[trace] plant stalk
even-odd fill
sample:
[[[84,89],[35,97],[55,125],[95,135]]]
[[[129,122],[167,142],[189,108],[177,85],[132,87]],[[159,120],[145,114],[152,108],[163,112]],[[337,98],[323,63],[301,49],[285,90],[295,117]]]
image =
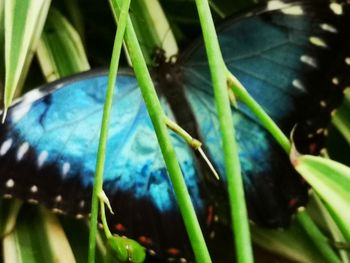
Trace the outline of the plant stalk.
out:
[[[249,263],[254,261],[253,257],[248,219],[247,210],[245,202],[243,183],[241,175],[240,163],[238,155],[238,150],[236,142],[228,91],[226,80],[226,69],[220,49],[219,43],[210,11],[208,1],[204,0],[196,0],[196,3],[202,29],[211,75],[214,91],[216,106],[218,113],[225,158],[225,166],[228,185],[229,198],[231,209],[231,217],[234,235],[237,262],[242,263]]]
[[[121,7],[120,18],[118,22],[118,27],[115,38],[108,78],[108,85],[106,93],[106,100],[104,106],[102,122],[96,167],[96,173],[92,196],[91,207],[90,232],[89,237],[89,247],[88,262],[91,263],[95,262],[95,253],[97,229],[99,196],[102,191],[103,183],[103,178],[106,148],[108,136],[108,130],[111,111],[113,100],[113,95],[118,69],[121,50],[128,16],[128,12],[131,0],[124,0]]]
[[[127,27],[125,33],[125,41],[144,100],[155,130],[162,153],[166,164],[176,197],[185,225],[197,262],[211,262],[210,256],[203,237],[194,208],[193,208],[186,184],[182,175],[180,167],[165,124],[165,118],[151,78],[145,62],[132,24],[130,18],[128,18]],[[117,18],[119,13],[121,0],[111,0],[110,2],[115,15]]]
[[[290,141],[287,137],[276,124],[261,107],[247,91],[243,86],[232,74],[228,69],[226,73],[228,81],[228,85],[232,90],[235,95],[244,103],[248,106],[250,110],[254,113],[263,125],[270,133],[280,145],[284,150],[288,154],[289,154],[291,147]]]

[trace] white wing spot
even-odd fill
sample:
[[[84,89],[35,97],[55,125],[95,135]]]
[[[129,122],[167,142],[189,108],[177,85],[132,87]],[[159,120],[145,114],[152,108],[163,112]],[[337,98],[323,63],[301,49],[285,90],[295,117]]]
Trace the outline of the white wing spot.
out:
[[[290,7],[282,9],[281,10],[282,13],[289,15],[299,16],[304,14],[304,12],[301,6],[294,6]]]
[[[332,78],[332,83],[335,85],[339,85],[339,82],[340,84],[339,78],[335,77]]]
[[[334,3],[330,3],[329,7],[333,12],[336,15],[343,15],[343,7],[338,3],[332,2]]]
[[[28,199],[27,201],[32,204],[38,204],[38,200],[34,199]]]
[[[332,33],[336,33],[334,34],[338,33],[338,31],[335,27],[331,25],[326,23],[322,23],[321,25],[320,23],[320,28],[325,31]]]
[[[27,104],[27,105],[20,106],[14,110],[12,114],[11,113],[11,118],[12,122],[16,123],[22,119],[29,111],[31,108],[31,104]]]
[[[150,249],[148,251],[150,255],[154,256],[155,254],[156,256],[156,252],[154,250]]]
[[[85,201],[83,200],[81,200],[79,204],[80,209],[81,208],[84,208],[85,204]]]
[[[309,39],[310,43],[316,46],[324,48],[327,48],[328,46],[325,41],[318,37],[312,36]]]
[[[184,258],[180,258],[180,263],[187,263],[188,261]]]
[[[10,194],[5,194],[4,193],[3,198],[7,199],[11,199],[13,196]]]
[[[13,142],[14,141],[10,138],[8,139],[4,142],[2,144],[0,150],[0,156],[2,156],[6,154],[11,147]]]
[[[301,61],[306,64],[312,67],[316,68],[318,67],[316,59],[308,55],[302,55],[300,58]]]
[[[296,88],[304,92],[306,91],[306,90],[304,86],[301,82],[300,80],[296,79],[294,81],[293,79],[292,85]]]
[[[55,198],[55,202],[59,203],[60,202],[62,201],[62,196],[61,195],[57,195]]]
[[[85,217],[81,214],[76,214],[75,217],[77,219],[81,219]]]
[[[6,182],[6,187],[9,188],[13,188],[15,184],[14,180],[12,179],[8,179]]]
[[[28,150],[29,148],[29,144],[28,142],[24,142],[19,148],[17,152],[17,161],[23,160],[22,159]]]
[[[64,178],[68,173],[70,169],[70,163],[69,162],[65,162],[63,165],[62,170],[62,174]]]
[[[317,135],[318,134],[322,134],[324,131],[324,129],[322,128],[320,128],[316,130]]]
[[[39,154],[38,158],[37,163],[38,168],[41,168],[46,160],[48,156],[48,152],[47,151],[43,151]]]
[[[284,2],[280,1],[276,1],[278,0],[274,1],[268,1],[267,4],[267,10],[271,10],[280,9],[286,7],[286,4]]]
[[[345,59],[345,63],[348,65],[350,65],[350,57],[346,57]]]
[[[38,191],[38,187],[36,185],[32,185],[30,189],[30,192],[33,193],[37,193]]]
[[[209,236],[212,240],[214,238],[216,233],[214,232],[216,231],[212,231]]]
[[[167,73],[166,72],[165,78],[166,76],[166,80],[170,81],[172,78],[171,74]]]
[[[59,214],[63,214],[63,211],[62,210],[57,208],[53,208],[52,211],[53,212]]]
[[[327,106],[327,103],[323,100],[321,100],[320,103],[321,107],[323,107],[323,108]]]

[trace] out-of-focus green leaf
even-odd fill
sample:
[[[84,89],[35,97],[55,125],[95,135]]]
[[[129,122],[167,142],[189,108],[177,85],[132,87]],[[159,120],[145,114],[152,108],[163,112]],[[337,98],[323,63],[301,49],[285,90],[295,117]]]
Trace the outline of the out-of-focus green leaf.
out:
[[[47,20],[43,33],[38,45],[37,54],[41,67],[47,81],[51,81],[79,72],[89,70],[90,68],[82,42],[77,32],[65,17],[64,17],[55,9],[51,8]]]
[[[339,257],[335,252],[335,251],[331,245],[330,245],[328,237],[323,234],[320,230],[315,223],[310,217],[304,208],[300,208],[297,214],[296,213],[296,218],[299,224],[303,227],[305,234],[307,234],[310,238],[312,242],[318,250],[320,254],[324,257],[325,261],[331,263],[341,263]]]
[[[68,16],[68,17],[72,23],[73,26],[78,33],[81,39],[83,44],[85,43],[85,29],[84,20],[80,8],[79,10],[79,5],[78,0],[64,0],[64,4],[67,10]]]
[[[311,191],[309,197],[309,201],[307,210],[309,215],[324,232],[327,233],[331,240],[329,243],[333,241],[340,243],[347,243],[344,237],[340,231],[338,227],[329,213],[328,210],[320,199],[315,193]],[[350,255],[347,250],[339,249],[338,253],[341,258],[343,263],[350,263]]]
[[[34,52],[43,28],[51,1],[49,0],[38,0],[34,1],[26,0],[5,0],[4,16],[5,28],[5,85],[4,102],[5,112],[11,103],[16,91],[20,91],[24,81]],[[5,117],[6,113],[2,116]]]
[[[0,61],[4,61],[5,60],[4,55],[5,32],[4,29],[4,0],[0,0]],[[5,77],[5,65],[4,63],[0,63],[0,94],[2,94],[4,85]]]
[[[347,88],[344,92],[345,96],[344,97],[344,102],[341,107],[338,108],[336,114],[332,117],[332,122],[346,140],[349,145],[350,143],[350,117],[349,119],[350,113],[350,88]]]
[[[42,219],[43,224],[43,228],[47,235],[48,243],[48,247],[50,248],[52,257],[53,257],[53,262],[61,262],[70,263],[76,262],[71,248],[67,238],[56,216],[52,213],[45,209],[46,208],[40,207],[40,214],[43,220]]]
[[[155,48],[162,48],[165,52],[166,56],[169,57],[178,53],[178,48],[173,34],[171,30],[170,26],[160,5],[159,4],[158,0],[140,0],[136,1],[131,1],[131,16],[136,33],[139,41],[147,64],[152,64]]]
[[[289,228],[282,230],[277,230],[267,229],[251,225],[252,238],[254,243],[273,253],[275,253],[294,261],[307,263],[312,262],[316,262],[320,263],[325,262],[323,257],[320,254],[309,238],[305,233],[302,227],[294,219],[292,224]]]
[[[82,219],[78,220],[64,216],[60,216],[60,222],[66,234],[74,254],[77,263],[86,263],[88,256],[88,249],[89,241],[88,243],[89,235],[89,229],[87,220]],[[107,240],[103,238],[104,234],[101,235],[99,231],[98,233],[96,243],[97,243],[96,258],[96,262],[106,262],[106,255],[108,252],[106,246]]]
[[[22,201],[18,200],[8,199],[0,199],[0,236],[2,237],[6,235],[11,232],[14,228],[16,223],[17,216],[19,212],[20,208],[22,204]]]
[[[76,262],[63,232],[55,223],[56,220],[54,216],[35,206],[24,206],[20,213],[16,227],[13,232],[4,238],[3,243],[4,263],[32,263],[42,262],[71,263]]]
[[[350,242],[350,197],[350,168],[337,162],[319,157],[314,156],[304,155],[295,160],[294,165],[296,169],[313,188],[322,199],[328,208],[341,231],[347,241]]]

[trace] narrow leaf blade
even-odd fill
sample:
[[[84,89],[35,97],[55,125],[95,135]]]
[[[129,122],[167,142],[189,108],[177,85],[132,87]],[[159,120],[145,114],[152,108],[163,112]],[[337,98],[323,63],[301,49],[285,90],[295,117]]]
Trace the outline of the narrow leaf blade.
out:
[[[4,102],[5,112],[11,103],[15,95],[16,90],[20,90],[22,86],[32,58],[35,49],[43,27],[51,1],[40,0],[36,1],[20,0],[5,0],[5,4],[4,8],[5,14],[4,18],[5,28],[5,63],[6,67],[5,72],[5,85]]]
[[[294,164],[297,171],[303,176],[319,195],[325,203],[334,217],[334,219],[340,228],[348,242],[350,241],[350,213],[345,211],[350,211],[350,168],[344,165],[334,161],[315,156],[304,155],[298,158]]]

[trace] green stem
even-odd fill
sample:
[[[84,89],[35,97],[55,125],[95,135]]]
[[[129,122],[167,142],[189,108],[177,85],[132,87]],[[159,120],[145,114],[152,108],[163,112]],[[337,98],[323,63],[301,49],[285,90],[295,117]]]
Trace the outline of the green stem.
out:
[[[105,154],[108,135],[108,131],[110,116],[113,100],[113,93],[116,81],[120,55],[128,16],[128,12],[130,4],[130,0],[124,0],[121,8],[120,17],[114,43],[108,79],[108,85],[106,93],[106,100],[104,106],[100,138],[98,152],[96,167],[96,172],[91,204],[90,234],[89,237],[89,249],[88,262],[91,263],[95,262],[95,254],[98,214],[98,201],[99,195],[102,191],[104,166],[105,160]]]
[[[109,229],[105,212],[105,204],[103,200],[101,198],[100,201],[100,207],[101,219],[106,238],[108,239],[113,236],[112,235],[112,234]]]
[[[296,216],[297,220],[311,239],[312,240],[314,245],[318,248],[319,252],[323,255],[326,260],[331,263],[341,263],[340,259],[339,258],[329,245],[328,240],[318,228],[306,212],[305,210],[302,210],[300,208]]]
[[[350,145],[350,121],[348,115],[349,117],[350,105],[350,88],[346,88],[344,91],[344,100],[341,106],[337,109],[336,113],[332,118],[332,123],[338,130],[343,136]]]
[[[202,143],[198,140],[195,138],[194,138],[185,130],[175,122],[166,117],[165,120],[166,125],[172,130],[184,139],[186,142],[188,144],[194,149],[196,150],[202,146]]]
[[[191,146],[194,150],[198,151],[203,159],[206,163],[216,179],[219,180],[220,178],[217,172],[209,159],[205,153],[202,148],[202,143],[198,140],[194,138],[189,134],[180,126],[175,122],[174,122],[168,118],[165,118],[165,120],[167,127],[171,129],[185,140],[187,144]]]
[[[220,50],[219,44],[214,25],[211,15],[209,6],[207,0],[196,0],[197,7],[208,57],[214,91],[216,106],[218,112],[220,127],[224,151],[226,175],[227,175],[228,188],[231,210],[231,217],[235,241],[237,262],[242,263],[249,263],[254,261],[252,251],[247,211],[245,202],[243,184],[241,174],[240,164],[236,142],[231,110],[226,80],[226,68]]]
[[[246,90],[240,82],[227,70],[226,73],[228,81],[228,86],[232,89],[234,94],[244,103],[247,105],[250,110],[254,113],[264,126],[276,140],[284,150],[288,154],[289,154],[291,147],[290,141],[288,139],[285,135],[276,124],[268,115],[262,108]]]
[[[175,152],[170,139],[164,119],[165,117],[163,112],[144,59],[132,24],[130,18],[128,18],[127,27],[125,33],[125,41],[141,91],[156,133],[157,137],[169,174],[180,210],[184,220],[185,225],[197,262],[211,262],[208,250],[202,233],[184,180],[181,171]],[[121,0],[110,0],[114,13],[118,18],[119,7]]]

